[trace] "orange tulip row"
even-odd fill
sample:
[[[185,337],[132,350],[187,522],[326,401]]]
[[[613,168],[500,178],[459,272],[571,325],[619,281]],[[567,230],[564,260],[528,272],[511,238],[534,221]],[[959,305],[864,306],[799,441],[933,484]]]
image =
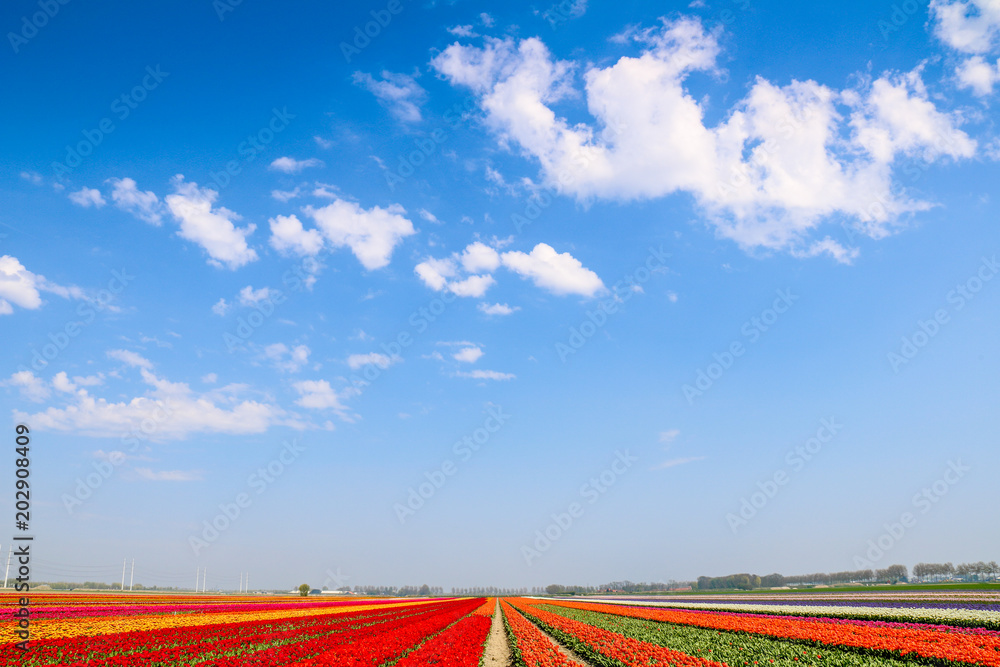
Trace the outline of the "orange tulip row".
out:
[[[913,654],[925,658],[934,658],[983,665],[989,667],[1000,667],[1000,636],[972,634],[911,627],[892,627],[861,622],[845,622],[841,620],[805,619],[791,617],[691,611],[563,601],[544,601],[549,604],[596,612],[718,630],[744,632],[786,639],[805,640],[833,646],[845,646],[896,652],[902,655]]]

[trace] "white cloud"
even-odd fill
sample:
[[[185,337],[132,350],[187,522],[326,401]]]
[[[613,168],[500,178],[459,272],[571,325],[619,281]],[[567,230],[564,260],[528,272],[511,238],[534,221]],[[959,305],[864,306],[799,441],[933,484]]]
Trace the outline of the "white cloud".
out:
[[[928,203],[913,201],[893,183],[892,168],[899,155],[968,157],[975,143],[957,128],[958,118],[936,110],[915,74],[882,76],[866,89],[841,93],[812,81],[793,81],[782,88],[758,76],[747,95],[718,117],[723,119],[714,127],[705,126],[707,95],[696,101],[684,85],[691,72],[718,73],[719,30],[708,33],[697,18],[677,18],[654,28],[627,30],[620,39],[641,45],[640,57],[623,57],[609,67],[592,67],[584,73],[586,105],[595,118],[594,124],[572,123],[552,110],[555,103],[577,94],[572,87],[578,63],[554,60],[541,40],[486,39],[482,48],[452,43],[431,64],[454,85],[471,87],[502,147],[515,145],[538,161],[545,184],[584,203],[596,199],[623,201],[651,199],[682,191],[693,195],[719,234],[744,247],[806,251],[814,229],[835,216],[856,221],[872,237],[885,236],[904,214],[927,209]],[[861,131],[848,141],[843,105]],[[840,257],[848,257],[851,251],[837,247]]]
[[[475,370],[467,372],[460,372],[456,373],[456,376],[460,377],[484,380],[503,381],[511,380],[516,377],[514,374],[506,373],[490,370]]]
[[[290,348],[283,343],[275,343],[265,347],[264,351],[265,357],[271,361],[278,370],[292,373],[297,372],[308,362],[308,358],[311,352],[310,348],[305,345],[300,345]]]
[[[422,208],[418,210],[418,212],[422,219],[435,224],[441,224],[441,221],[432,213],[426,209]]]
[[[42,402],[50,396],[50,390],[44,381],[36,376],[30,370],[24,370],[12,374],[8,380],[3,383],[8,386],[17,387],[22,396],[34,402]]]
[[[467,246],[461,256],[461,261],[463,269],[470,273],[478,273],[482,271],[493,272],[500,266],[500,257],[495,249],[477,241]]]
[[[309,158],[301,161],[291,157],[284,156],[276,159],[269,165],[269,169],[291,174],[297,173],[305,169],[325,166],[323,161],[317,158]]]
[[[957,68],[956,73],[961,87],[970,89],[979,96],[991,95],[994,85],[1000,82],[1000,58],[992,65],[981,56],[977,55],[968,59]]]
[[[53,388],[62,393],[71,393],[76,390],[76,386],[68,377],[66,372],[59,372],[53,377],[52,382]]]
[[[135,473],[143,479],[154,481],[183,482],[192,481],[202,481],[205,472],[201,470],[191,470],[187,471],[179,470],[154,471],[149,468],[135,468]]]
[[[505,252],[501,257],[504,266],[525,278],[529,278],[539,287],[558,295],[575,294],[590,297],[604,289],[603,283],[596,273],[584,267],[581,262],[568,253],[558,253],[549,245],[540,243],[528,254],[518,251]]]
[[[355,84],[364,88],[373,94],[381,105],[385,107],[400,121],[413,123],[422,120],[420,106],[426,98],[426,92],[416,81],[412,76],[383,70],[381,74],[382,80],[376,80],[370,73],[354,72],[353,79]]]
[[[505,303],[504,304],[496,303],[494,304],[480,303],[477,308],[486,315],[497,316],[505,316],[511,314],[521,309],[518,306],[512,307]]]
[[[389,356],[379,353],[373,353],[364,354],[356,354],[350,355],[347,359],[347,363],[351,370],[356,370],[368,365],[374,365],[384,370],[400,359],[396,357],[390,358]]]
[[[286,202],[298,197],[301,192],[301,188],[297,187],[290,191],[276,190],[278,189],[272,190],[271,194],[272,198],[282,202]]]
[[[455,360],[466,363],[475,363],[483,354],[482,348],[476,347],[465,347],[452,355]]]
[[[25,180],[26,180],[35,185],[40,185],[43,180],[41,175],[36,172],[20,171],[20,177]]]
[[[479,36],[479,34],[475,32],[472,25],[457,25],[447,29],[450,34],[457,36],[470,38]]]
[[[107,204],[99,190],[93,188],[83,187],[79,191],[73,192],[68,195],[71,202],[81,207],[88,208],[92,206],[96,208],[100,208]]]
[[[339,199],[326,206],[318,209],[306,207],[305,212],[313,218],[326,239],[335,247],[349,247],[355,256],[367,270],[373,270],[387,266],[395,247],[405,238],[416,233],[410,220],[404,217],[405,211],[401,205],[394,204],[385,209],[378,206],[365,210],[356,203]]]
[[[496,281],[491,275],[473,275],[462,280],[449,283],[448,290],[460,297],[470,297],[477,298],[482,297],[485,293]]]
[[[228,303],[224,298],[220,298],[212,307],[212,312],[219,316],[224,316],[228,313],[231,308],[231,304]]]
[[[929,162],[946,155],[953,158],[970,157],[974,154],[976,143],[963,132],[954,128],[955,120],[938,111],[927,98],[927,94],[917,71],[895,78],[883,77],[873,82],[869,97],[862,103],[854,94],[847,99],[857,108],[851,116],[850,123],[855,132],[855,143],[862,147],[879,163],[889,164],[897,153],[920,157]]]
[[[149,370],[153,368],[153,363],[140,355],[132,351],[121,349],[110,350],[106,353],[109,358],[118,360],[134,368],[140,368]]]
[[[966,54],[984,54],[996,48],[1000,34],[1000,3],[995,0],[931,0],[929,8],[936,36],[953,49]]]
[[[201,381],[206,384],[215,384],[218,380],[218,375],[215,373],[209,373],[201,377]]]
[[[300,220],[295,215],[287,216],[279,215],[269,220],[271,234],[270,245],[280,252],[291,252],[303,256],[315,256],[323,249],[323,239],[319,231],[315,229],[305,230]]]
[[[324,380],[306,381],[296,382],[293,386],[301,397],[295,401],[298,406],[316,410],[332,410],[346,421],[352,421],[353,417],[343,403],[344,399],[356,393],[356,391],[350,390],[340,393],[333,390],[328,381]]]
[[[4,255],[0,257],[0,315],[13,314],[13,304],[29,310],[38,309],[42,304],[41,291],[49,292],[65,298],[84,299],[86,294],[77,286],[62,286],[47,280],[44,276],[32,273],[13,256]]]
[[[107,182],[112,184],[111,198],[116,207],[148,223],[158,226],[162,223],[163,206],[156,194],[150,191],[139,191],[135,180],[126,177],[121,179],[111,178]]]
[[[481,22],[484,26],[488,27],[492,27],[495,23],[495,19],[489,14],[485,12],[481,12],[479,16]]]
[[[78,389],[73,395],[65,395],[70,402],[64,407],[51,407],[34,415],[14,410],[14,418],[31,424],[39,430],[67,432],[85,436],[122,438],[139,431],[141,424],[152,424],[151,428],[143,427],[142,432],[153,441],[179,440],[194,434],[211,433],[234,434],[262,433],[275,424],[295,425],[279,407],[266,403],[241,399],[237,396],[243,387],[234,386],[196,395],[185,383],[173,383],[158,377],[140,364],[141,379],[151,388],[144,395],[117,402],[94,397],[86,389]]]
[[[423,282],[427,286],[436,291],[441,291],[447,285],[448,279],[456,275],[456,266],[454,260],[450,259],[439,259],[429,258],[415,267],[414,271]]]
[[[104,374],[99,374],[95,376],[73,376],[73,382],[79,386],[98,386],[104,383]]]
[[[273,295],[269,287],[264,287],[254,290],[250,284],[240,290],[239,295],[239,301],[242,306],[251,307],[261,302],[270,300]]]
[[[180,236],[201,246],[208,254],[210,264],[234,270],[258,259],[256,251],[248,247],[246,239],[255,229],[255,225],[250,224],[243,228],[236,227],[234,222],[240,219],[239,215],[223,207],[213,208],[213,204],[218,197],[218,192],[209,188],[199,188],[195,182],[185,183],[183,175],[177,175],[172,180],[176,193],[167,196],[165,200],[173,216],[180,224]]]
[[[314,189],[312,192],[312,196],[319,198],[334,199],[338,199],[339,197],[338,193],[339,189],[334,185],[318,182],[314,182]]]

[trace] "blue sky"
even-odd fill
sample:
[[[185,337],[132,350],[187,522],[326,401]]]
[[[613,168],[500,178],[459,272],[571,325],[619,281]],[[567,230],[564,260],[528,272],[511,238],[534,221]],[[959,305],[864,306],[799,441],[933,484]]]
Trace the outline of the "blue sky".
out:
[[[346,6],[201,1],[125,8],[107,3],[10,3],[4,8],[0,318],[6,347],[0,392],[11,421],[32,428],[33,523],[43,576],[116,580],[117,562],[135,557],[137,582],[188,587],[197,568],[207,568],[209,587],[236,588],[242,571],[258,586],[401,584],[514,586],[678,579],[740,571],[796,573],[996,558],[1000,541],[981,521],[995,503],[998,303],[996,213],[1000,6],[987,0],[816,5],[773,2],[503,4],[389,2]]]

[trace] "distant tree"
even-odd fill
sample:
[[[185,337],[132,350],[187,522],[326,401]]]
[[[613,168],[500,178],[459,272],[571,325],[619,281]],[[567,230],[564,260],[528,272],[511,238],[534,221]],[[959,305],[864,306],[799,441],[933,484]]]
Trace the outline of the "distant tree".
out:
[[[545,588],[546,593],[551,595],[555,595],[564,592],[564,587],[556,584],[552,584]]]
[[[303,584],[298,587],[301,596],[305,597],[309,595],[311,588],[308,584]]]
[[[417,595],[426,597],[430,596],[431,592],[429,587],[426,583],[419,588]]]

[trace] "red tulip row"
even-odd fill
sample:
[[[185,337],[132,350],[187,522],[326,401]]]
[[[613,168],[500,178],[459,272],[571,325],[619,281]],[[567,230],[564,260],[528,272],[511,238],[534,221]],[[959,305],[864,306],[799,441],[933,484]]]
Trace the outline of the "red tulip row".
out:
[[[395,667],[420,667],[426,665],[438,665],[442,667],[478,667],[491,626],[491,616],[483,611],[495,609],[495,598],[489,598],[476,612],[463,618],[426,642],[398,662]]]
[[[31,644],[30,662],[25,663],[25,655],[10,645],[0,648],[0,665],[43,664],[84,665],[97,658],[105,665],[140,666],[171,664],[196,658],[203,659],[216,655],[228,656],[292,644],[304,644],[313,639],[322,639],[334,634],[367,629],[390,623],[408,623],[414,617],[449,608],[455,603],[438,603],[429,605],[398,607],[332,615],[323,615],[286,619],[208,625],[195,628],[174,628],[161,630],[129,632],[44,641]]]
[[[861,623],[824,622],[820,619],[711,612],[706,612],[561,601],[546,601],[551,604],[584,610],[718,630],[735,631],[787,639],[802,640],[834,646],[847,646],[896,653],[900,655],[914,654],[921,657],[984,665],[988,667],[1000,667],[1000,637],[959,632],[942,632],[938,629],[923,629],[915,627],[887,627]]]
[[[508,601],[520,611],[537,622],[546,630],[553,634],[583,656],[592,658],[596,663],[609,657],[631,667],[647,667],[651,664],[668,664],[677,667],[724,667],[720,663],[693,656],[650,643],[626,637],[614,632],[594,627],[581,622],[568,619],[549,612],[534,608],[527,599],[513,598]]]
[[[411,619],[398,623],[388,623],[365,631],[340,634],[330,640],[325,650],[311,658],[294,663],[294,667],[377,667],[388,661],[401,657],[426,638],[435,635],[482,605],[483,598],[471,600],[459,600],[452,603],[445,609],[428,614],[418,620]],[[255,667],[259,664],[263,667],[264,663],[240,661],[229,663],[215,662],[202,664],[206,667]],[[282,655],[280,660],[272,661],[271,665],[288,664]]]
[[[519,663],[526,667],[574,667],[575,663],[564,656],[556,647],[536,626],[526,619],[510,605],[505,603],[502,608],[512,639],[512,651],[520,658]]]

